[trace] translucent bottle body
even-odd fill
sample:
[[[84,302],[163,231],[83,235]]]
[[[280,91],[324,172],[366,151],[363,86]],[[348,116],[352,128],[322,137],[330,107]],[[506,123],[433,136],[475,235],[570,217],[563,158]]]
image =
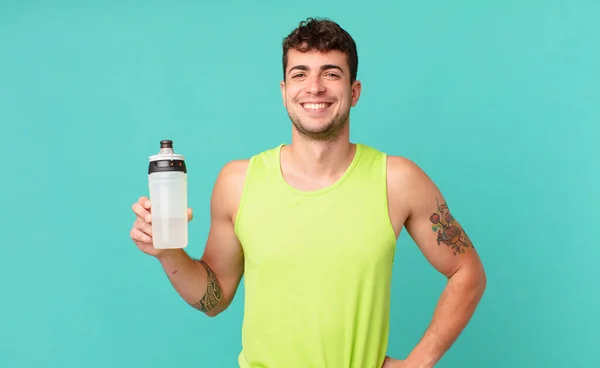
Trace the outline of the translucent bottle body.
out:
[[[187,173],[180,171],[164,171],[162,172],[152,172],[148,177],[151,206],[153,244],[155,249],[174,249],[187,247],[188,243],[188,226],[187,211],[188,207],[187,198]]]

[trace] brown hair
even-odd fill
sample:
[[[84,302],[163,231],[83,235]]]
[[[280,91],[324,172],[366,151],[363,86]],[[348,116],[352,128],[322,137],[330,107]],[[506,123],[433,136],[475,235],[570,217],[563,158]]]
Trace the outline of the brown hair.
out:
[[[348,61],[350,72],[350,79],[351,83],[355,81],[357,77],[358,59],[357,51],[355,42],[348,32],[343,29],[336,23],[328,19],[309,18],[300,22],[297,28],[292,31],[288,36],[284,38],[282,45],[283,51],[282,59],[283,65],[284,81],[287,65],[287,56],[288,50],[293,49],[302,52],[306,52],[315,49],[321,52],[325,52],[335,50],[345,53]]]

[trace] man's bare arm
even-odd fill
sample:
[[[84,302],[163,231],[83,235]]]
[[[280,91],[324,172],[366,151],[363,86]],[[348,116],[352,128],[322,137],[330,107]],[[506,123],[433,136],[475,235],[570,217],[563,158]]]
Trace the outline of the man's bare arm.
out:
[[[441,192],[428,176],[412,162],[402,158],[389,157],[389,183],[392,193],[396,187],[401,188],[401,194],[394,195],[409,205],[404,226],[430,264],[448,279],[447,283],[438,301],[431,321],[420,341],[405,360],[406,367],[433,367],[457,339],[470,320],[483,294],[486,284],[486,275],[481,261],[468,235],[452,214]]]
[[[200,260],[194,260],[182,250],[177,250],[163,253],[158,258],[174,288],[185,301],[195,308],[212,317],[224,311],[232,302],[243,274],[244,261],[242,248],[234,232],[234,221],[242,190],[248,161],[233,161],[224,166],[216,181],[211,198],[210,213],[210,228],[203,256]]]

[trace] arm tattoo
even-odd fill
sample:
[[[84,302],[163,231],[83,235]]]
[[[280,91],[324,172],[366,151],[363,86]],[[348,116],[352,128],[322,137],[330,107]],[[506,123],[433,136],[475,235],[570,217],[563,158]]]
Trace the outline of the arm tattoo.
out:
[[[222,292],[220,286],[216,277],[214,273],[207,264],[202,261],[198,261],[203,265],[207,272],[207,287],[204,295],[200,301],[196,303],[192,304],[193,307],[205,313],[207,313],[218,305],[222,297]]]
[[[433,223],[432,230],[438,232],[437,239],[438,246],[443,243],[452,249],[454,255],[465,253],[467,248],[474,248],[474,247],[466,233],[452,216],[446,203],[440,205],[436,198],[437,205],[437,209],[430,217],[430,221]]]

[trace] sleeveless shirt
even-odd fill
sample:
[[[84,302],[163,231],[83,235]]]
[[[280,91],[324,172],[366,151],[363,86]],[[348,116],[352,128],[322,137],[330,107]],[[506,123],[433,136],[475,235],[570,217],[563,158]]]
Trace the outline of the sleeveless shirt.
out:
[[[329,187],[312,191],[297,190],[283,179],[280,164],[281,144],[251,157],[234,228],[243,248],[245,263],[244,277],[245,299],[242,332],[242,349],[238,357],[239,367],[247,368],[381,368],[386,354],[388,341],[390,306],[390,289],[396,238],[388,213],[386,177],[386,154],[365,145],[357,144],[354,158],[342,177]]]

